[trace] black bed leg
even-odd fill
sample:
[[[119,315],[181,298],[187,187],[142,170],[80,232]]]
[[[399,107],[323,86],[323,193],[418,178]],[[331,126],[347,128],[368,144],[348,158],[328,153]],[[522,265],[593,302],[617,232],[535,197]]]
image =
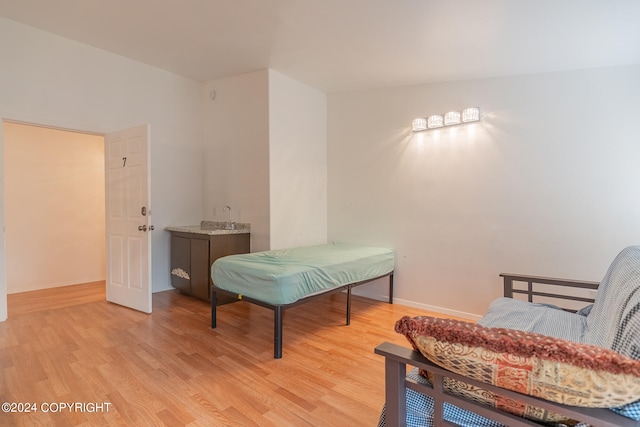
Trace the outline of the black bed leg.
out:
[[[274,309],[274,358],[278,359],[282,358],[282,337],[283,333],[282,322],[282,317],[283,311],[282,306],[275,306]]]
[[[211,292],[211,328],[214,329],[216,328],[216,319],[217,295],[214,289]]]
[[[347,298],[346,317],[346,325],[350,325],[350,321],[351,303],[351,287],[348,287],[347,290]]]
[[[393,280],[394,276],[392,272],[389,277],[389,304],[393,304]]]

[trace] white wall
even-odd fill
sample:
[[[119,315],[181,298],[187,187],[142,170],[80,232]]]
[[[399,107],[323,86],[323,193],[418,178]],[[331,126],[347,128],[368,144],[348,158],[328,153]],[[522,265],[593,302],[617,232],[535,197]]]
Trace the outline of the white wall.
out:
[[[104,138],[99,136],[5,122],[3,128],[4,142],[5,218],[7,273],[7,292],[12,293],[105,280],[105,207]]]
[[[326,95],[273,70],[262,70],[254,72],[207,82],[202,90],[205,101],[204,211],[203,218],[224,221],[228,218],[223,209],[226,204],[232,207],[232,221],[251,223],[251,251],[258,251],[299,245],[325,243],[327,234],[326,134]]]
[[[269,75],[269,173],[270,195],[270,248],[274,249],[326,243],[327,235],[327,131],[326,94],[303,84],[271,69]]]
[[[393,247],[397,250],[396,297],[403,303],[470,317],[484,313],[490,301],[501,294],[500,272],[523,273],[599,281],[615,254],[628,244],[640,244],[640,146],[637,134],[637,119],[640,115],[640,65],[332,94],[328,98],[329,239]],[[468,106],[480,106],[482,122],[414,134],[409,129],[412,119]],[[386,293],[386,284],[381,283],[359,291],[377,298]]]
[[[481,314],[501,290],[498,272],[507,271],[598,280],[613,257],[623,246],[640,241],[640,200],[638,193],[640,149],[633,124],[640,113],[640,66],[633,66],[332,94],[328,95],[328,240],[396,247],[397,253],[396,296],[400,302],[461,314]],[[0,18],[0,51],[4,52],[0,75],[0,118],[102,133],[147,123],[151,129],[151,177],[153,236],[152,282],[154,291],[169,289],[169,233],[162,231],[165,226],[197,223],[203,217],[224,219],[223,205],[232,205],[235,221],[252,222],[252,251],[268,249],[270,242],[270,98],[274,98],[274,127],[281,123],[296,96],[303,94],[305,108],[315,112],[321,103],[314,93],[268,70],[201,84],[143,64]],[[483,120],[476,124],[412,135],[409,122],[416,117],[472,105],[481,107]],[[6,318],[5,231],[0,236],[0,320]],[[280,136],[285,127],[273,128],[274,149],[284,153],[303,130]],[[360,290],[380,299],[386,290],[386,282]],[[0,220],[4,223],[4,193],[0,192]],[[208,98],[211,88],[216,90],[215,101]],[[282,234],[274,244],[286,244]],[[275,171],[274,180],[285,176]]]
[[[255,72],[207,82],[203,88],[204,108],[204,129],[205,153],[202,160],[204,170],[203,215],[204,219],[226,221],[228,214],[222,210],[226,204],[232,208],[232,221],[251,223],[251,251],[269,250],[269,151],[268,70],[262,70]],[[211,91],[215,91],[215,99],[211,99]]]
[[[0,174],[0,223],[2,226],[0,230],[0,321],[5,321],[7,318],[7,296],[6,253],[5,223],[4,206],[4,189],[5,185],[4,180],[4,174]],[[3,136],[3,123],[0,119],[0,165],[2,165],[4,161]]]
[[[0,118],[100,133],[104,133],[148,123],[150,127],[152,221],[156,228],[152,240],[152,285],[154,291],[170,289],[169,264],[169,233],[162,230],[165,226],[198,222],[202,217],[202,87],[200,83],[97,49],[4,19],[0,17],[0,51],[4,52],[0,72]],[[6,317],[4,268],[0,285],[0,320]],[[0,237],[0,246],[4,249],[4,231]],[[4,262],[5,254],[2,248],[0,259]]]

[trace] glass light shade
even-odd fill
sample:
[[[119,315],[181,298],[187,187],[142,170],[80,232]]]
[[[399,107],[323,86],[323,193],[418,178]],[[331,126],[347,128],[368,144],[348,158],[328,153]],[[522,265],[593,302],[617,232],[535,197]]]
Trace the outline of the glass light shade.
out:
[[[415,132],[425,130],[427,129],[427,120],[424,118],[417,118],[412,121],[412,130]]]
[[[441,127],[443,126],[444,120],[442,115],[433,115],[428,117],[427,122],[427,127],[430,129],[434,128]]]
[[[444,124],[447,125],[453,125],[461,123],[461,116],[460,112],[455,111],[451,111],[451,112],[446,113],[444,117]]]
[[[479,119],[479,108],[475,107],[470,107],[472,108],[467,108],[462,111],[462,120],[463,122],[467,122],[478,121]]]

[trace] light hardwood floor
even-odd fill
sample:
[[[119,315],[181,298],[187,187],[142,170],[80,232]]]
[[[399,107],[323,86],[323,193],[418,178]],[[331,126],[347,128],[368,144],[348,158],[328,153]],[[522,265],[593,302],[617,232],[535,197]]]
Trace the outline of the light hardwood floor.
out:
[[[9,295],[9,320],[0,324],[0,402],[32,403],[38,412],[24,413],[0,413],[0,426],[56,425],[61,426],[122,425],[217,426],[375,426],[384,400],[384,360],[372,351],[384,340],[409,346],[404,337],[394,332],[394,322],[404,315],[430,314],[424,311],[353,296],[351,326],[345,326],[345,294],[334,294],[285,311],[283,359],[273,359],[273,311],[240,301],[218,308],[218,328],[210,329],[210,308],[208,303],[170,291],[153,294],[153,314],[144,314],[105,301],[104,282]],[[92,404],[106,403],[101,411],[91,412]],[[83,404],[69,412],[62,403]]]

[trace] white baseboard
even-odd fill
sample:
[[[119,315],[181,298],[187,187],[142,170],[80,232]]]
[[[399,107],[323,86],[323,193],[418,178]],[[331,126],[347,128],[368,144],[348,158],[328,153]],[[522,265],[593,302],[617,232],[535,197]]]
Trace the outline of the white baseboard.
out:
[[[174,290],[177,289],[170,285],[172,284],[166,284],[166,283],[162,285],[152,286],[152,293],[162,292],[170,290]]]
[[[397,298],[394,298],[392,303],[409,307],[423,309],[423,310],[460,318],[468,319],[474,321],[478,320],[483,316],[481,315],[469,313],[421,303]],[[388,302],[388,295],[378,294],[356,293],[355,288],[352,291],[354,295],[358,295],[377,300]]]
[[[43,283],[39,283],[27,285],[23,285],[9,289],[7,289],[7,294],[11,294],[27,292],[62,287],[70,286],[89,283],[104,281],[107,279],[104,276],[99,278],[88,278],[80,279],[69,281],[57,282]]]
[[[394,298],[394,304],[397,304],[415,308],[418,308],[438,313],[471,320],[475,321],[479,320],[483,316],[479,315],[445,308],[426,304],[418,303],[411,301]],[[388,299],[388,297],[384,299]]]

